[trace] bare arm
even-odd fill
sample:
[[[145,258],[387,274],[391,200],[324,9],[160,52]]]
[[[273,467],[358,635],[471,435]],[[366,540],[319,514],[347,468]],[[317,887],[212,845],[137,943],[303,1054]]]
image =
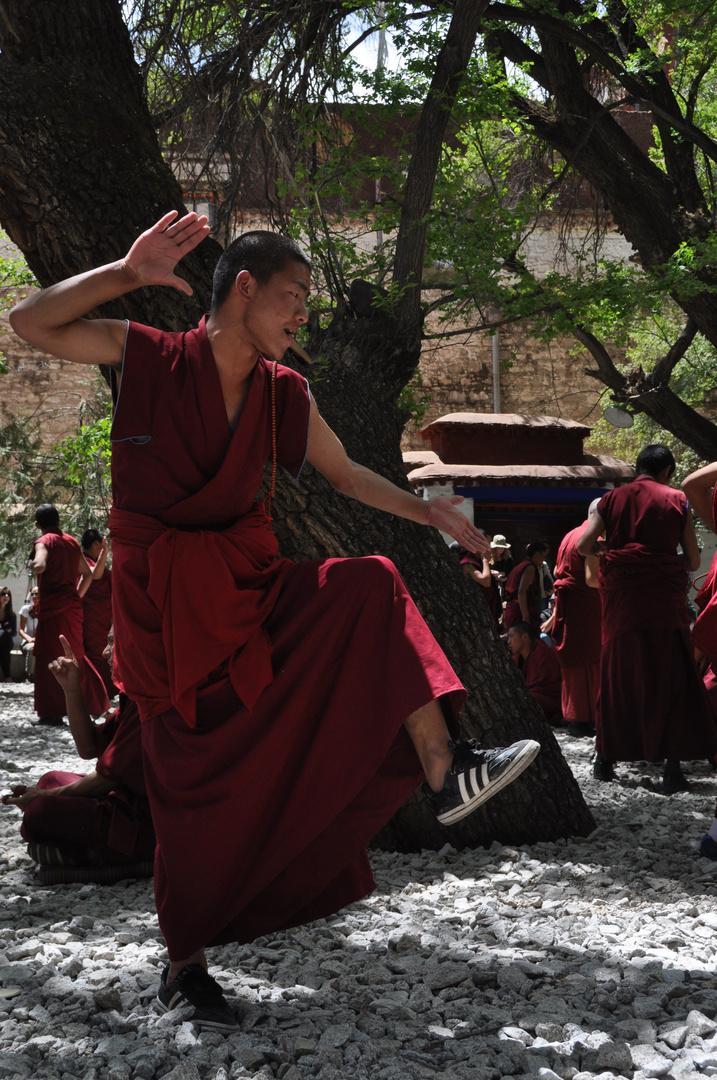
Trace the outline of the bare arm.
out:
[[[491,578],[492,574],[490,564],[486,556],[483,556],[483,562],[482,569],[472,568],[472,577],[477,583],[485,587],[489,586],[491,582]]]
[[[92,576],[93,580],[99,580],[103,575],[105,570],[109,549],[109,544],[106,536],[101,541],[101,550],[98,558],[92,570]]]
[[[83,554],[79,553],[78,568],[79,579],[77,589],[80,599],[84,596],[92,583],[93,579],[92,571]]]
[[[208,234],[207,218],[191,213],[177,221],[178,214],[173,210],[137,239],[125,258],[68,279],[24,299],[10,312],[10,323],[16,334],[31,344],[56,356],[81,364],[102,364],[120,368],[127,325],[121,320],[89,319],[82,317],[100,305],[146,285],[168,285],[190,295],[192,291],[188,283],[174,274],[175,265]]]
[[[14,805],[24,811],[30,803],[39,797],[77,797],[98,798],[112,790],[116,786],[110,779],[93,772],[66,785],[48,789],[35,786],[29,788],[23,785],[18,785],[12,788],[12,792],[2,796],[2,804],[7,805]]]
[[[519,604],[523,621],[530,622],[530,616],[528,606],[527,597],[528,589],[535,579],[537,571],[536,566],[532,565],[525,568],[520,580],[517,599]]]
[[[604,549],[604,545],[600,540],[600,536],[605,532],[605,524],[603,520],[596,511],[591,511],[588,524],[577,545],[577,550],[580,555],[585,556],[596,556],[602,553]]]
[[[586,557],[585,562],[585,578],[587,585],[591,588],[600,588],[599,577],[599,557],[591,555]]]
[[[713,489],[717,480],[717,462],[713,462],[701,469],[695,471],[686,477],[681,486],[687,497],[691,506],[706,526],[714,533],[717,529],[714,517],[713,496]]]
[[[441,496],[423,500],[398,487],[385,478],[350,459],[339,439],[322,419],[312,400],[307,453],[307,460],[341,493],[376,508],[425,525],[431,525],[449,534],[468,550],[482,552],[488,550],[488,541],[457,507],[464,499],[459,496]]]
[[[688,509],[685,527],[681,537],[682,557],[682,561],[685,568],[688,572],[694,572],[699,569],[701,560],[691,513]]]
[[[36,541],[35,548],[35,555],[28,563],[28,567],[38,577],[46,570],[48,555],[48,550],[44,544]]]
[[[67,639],[60,634],[60,640],[65,654],[49,664],[49,669],[63,690],[64,694],[70,728],[79,756],[84,760],[96,758],[98,753],[97,738],[97,729],[87,710],[83,695],[78,662]]]
[[[19,626],[18,632],[20,636],[25,642],[30,643],[34,643],[34,638],[30,637],[25,630],[27,620],[25,615],[20,615]]]

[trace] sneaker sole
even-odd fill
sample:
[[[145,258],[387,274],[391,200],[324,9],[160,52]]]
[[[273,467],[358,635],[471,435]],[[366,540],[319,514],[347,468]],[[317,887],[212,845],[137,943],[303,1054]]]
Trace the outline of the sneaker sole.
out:
[[[191,1017],[188,1021],[199,1027],[215,1031],[221,1033],[232,1034],[240,1031],[241,1027],[238,1021],[232,1023],[199,1019],[195,1017]],[[156,1012],[163,1015],[170,1011],[173,1011],[183,1005],[189,1007],[191,1003],[188,1002],[181,993],[177,993],[168,1006],[157,996],[154,1001],[154,1007]]]
[[[541,748],[539,742],[532,740],[525,740],[519,755],[515,757],[499,778],[486,786],[483,790],[472,797],[469,801],[454,809],[441,815],[437,815],[437,820],[444,825],[449,825],[461,820],[506,787],[524,771],[536,757]]]

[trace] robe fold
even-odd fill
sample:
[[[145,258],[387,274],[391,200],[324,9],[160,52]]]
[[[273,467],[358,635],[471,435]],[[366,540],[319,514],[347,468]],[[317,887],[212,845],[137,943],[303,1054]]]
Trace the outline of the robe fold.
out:
[[[585,577],[585,559],[577,552],[577,545],[586,527],[584,523],[565,535],[558,550],[554,587],[556,602],[552,636],[562,672],[562,714],[566,723],[594,724],[600,674],[602,605],[600,589],[588,587]]]
[[[103,654],[108,644],[108,638],[112,623],[111,569],[106,566],[102,576],[93,581],[82,599],[83,611],[83,639],[85,655],[100,675],[110,698],[116,696],[116,688],[113,683],[111,669],[108,661]],[[96,565],[96,561],[85,555],[86,560],[91,570]]]
[[[47,566],[39,580],[38,621],[33,651],[36,661],[34,680],[34,704],[38,717],[64,716],[66,712],[64,692],[48,669],[48,664],[65,654],[59,639],[60,633],[66,637],[79,663],[84,698],[87,709],[91,714],[98,715],[109,709],[109,700],[102,680],[91,661],[85,656],[83,640],[83,605],[76,588],[80,546],[70,535],[58,532],[50,532],[40,537],[36,543],[42,543],[48,550]]]
[[[155,891],[159,920],[171,957],[180,959],[209,944],[240,941],[323,916],[368,893],[374,887],[365,845],[422,780],[423,773],[402,722],[425,703],[441,698],[453,734],[465,692],[415,607],[392,563],[379,557],[294,563],[281,558],[262,505],[256,501],[265,461],[271,457],[271,364],[258,360],[238,425],[232,434],[212,353],[203,324],[186,334],[167,334],[130,323],[112,434],[115,663],[127,692],[139,704],[147,786],[156,832]],[[297,479],[306,452],[310,399],[305,379],[279,365],[276,379],[277,463]]]
[[[717,746],[717,729],[690,645],[686,601],[688,578],[676,553],[685,525],[688,507],[685,495],[642,474],[630,484],[604,495],[597,508],[606,526],[607,553],[600,559],[600,583],[602,598],[602,656],[600,690],[597,706],[597,748],[609,761],[713,759]]]

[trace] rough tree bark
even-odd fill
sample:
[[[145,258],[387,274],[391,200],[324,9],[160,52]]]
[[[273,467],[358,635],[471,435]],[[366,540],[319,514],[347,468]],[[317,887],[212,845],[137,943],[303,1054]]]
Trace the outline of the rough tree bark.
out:
[[[0,7],[0,219],[43,285],[122,255],[138,232],[171,207],[181,208],[181,192],[162,159],[142,96],[137,70],[117,0],[4,0]],[[449,830],[438,828],[418,795],[383,834],[383,843],[404,847],[520,842],[589,833],[595,825],[553,736],[494,631],[488,612],[435,532],[369,510],[338,495],[310,468],[299,486],[281,482],[274,508],[275,526],[284,554],[296,558],[379,553],[390,555],[402,570],[418,603],[470,692],[464,726],[491,745],[531,735],[541,740],[543,751],[528,773],[464,823]],[[417,364],[420,329],[382,314],[361,321],[346,310],[311,347],[330,362],[314,388],[323,412],[355,458],[405,485],[399,449],[402,420],[395,399]],[[177,330],[194,324],[209,300],[210,276],[219,246],[207,241],[183,270],[196,292],[190,302],[171,289],[146,289],[129,295],[102,312]],[[446,109],[451,85],[457,85],[457,73],[437,85]],[[422,256],[412,235],[407,267],[420,267]],[[459,0],[456,9],[470,26],[471,0]],[[446,53],[446,72],[457,59],[453,46]],[[415,179],[425,187],[425,171]]]

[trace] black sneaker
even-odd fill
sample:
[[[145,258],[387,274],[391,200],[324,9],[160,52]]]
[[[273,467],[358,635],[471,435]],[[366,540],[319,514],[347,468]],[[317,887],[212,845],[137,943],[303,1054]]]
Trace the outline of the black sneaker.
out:
[[[220,985],[199,963],[192,963],[184,966],[172,982],[167,984],[166,980],[169,970],[168,964],[163,971],[156,1000],[158,1011],[164,1013],[188,1003],[195,1007],[195,1013],[191,1019],[197,1026],[219,1032],[230,1033],[238,1031],[240,1027],[236,1014],[229,1008]]]
[[[478,807],[517,778],[532,761],[540,750],[540,744],[533,740],[523,740],[508,747],[482,750],[474,739],[457,744],[450,741],[449,747],[454,754],[452,767],[446,774],[444,786],[440,792],[433,792],[426,781],[423,785],[423,790],[431,802],[439,822],[446,825],[453,824],[470,814]]]

